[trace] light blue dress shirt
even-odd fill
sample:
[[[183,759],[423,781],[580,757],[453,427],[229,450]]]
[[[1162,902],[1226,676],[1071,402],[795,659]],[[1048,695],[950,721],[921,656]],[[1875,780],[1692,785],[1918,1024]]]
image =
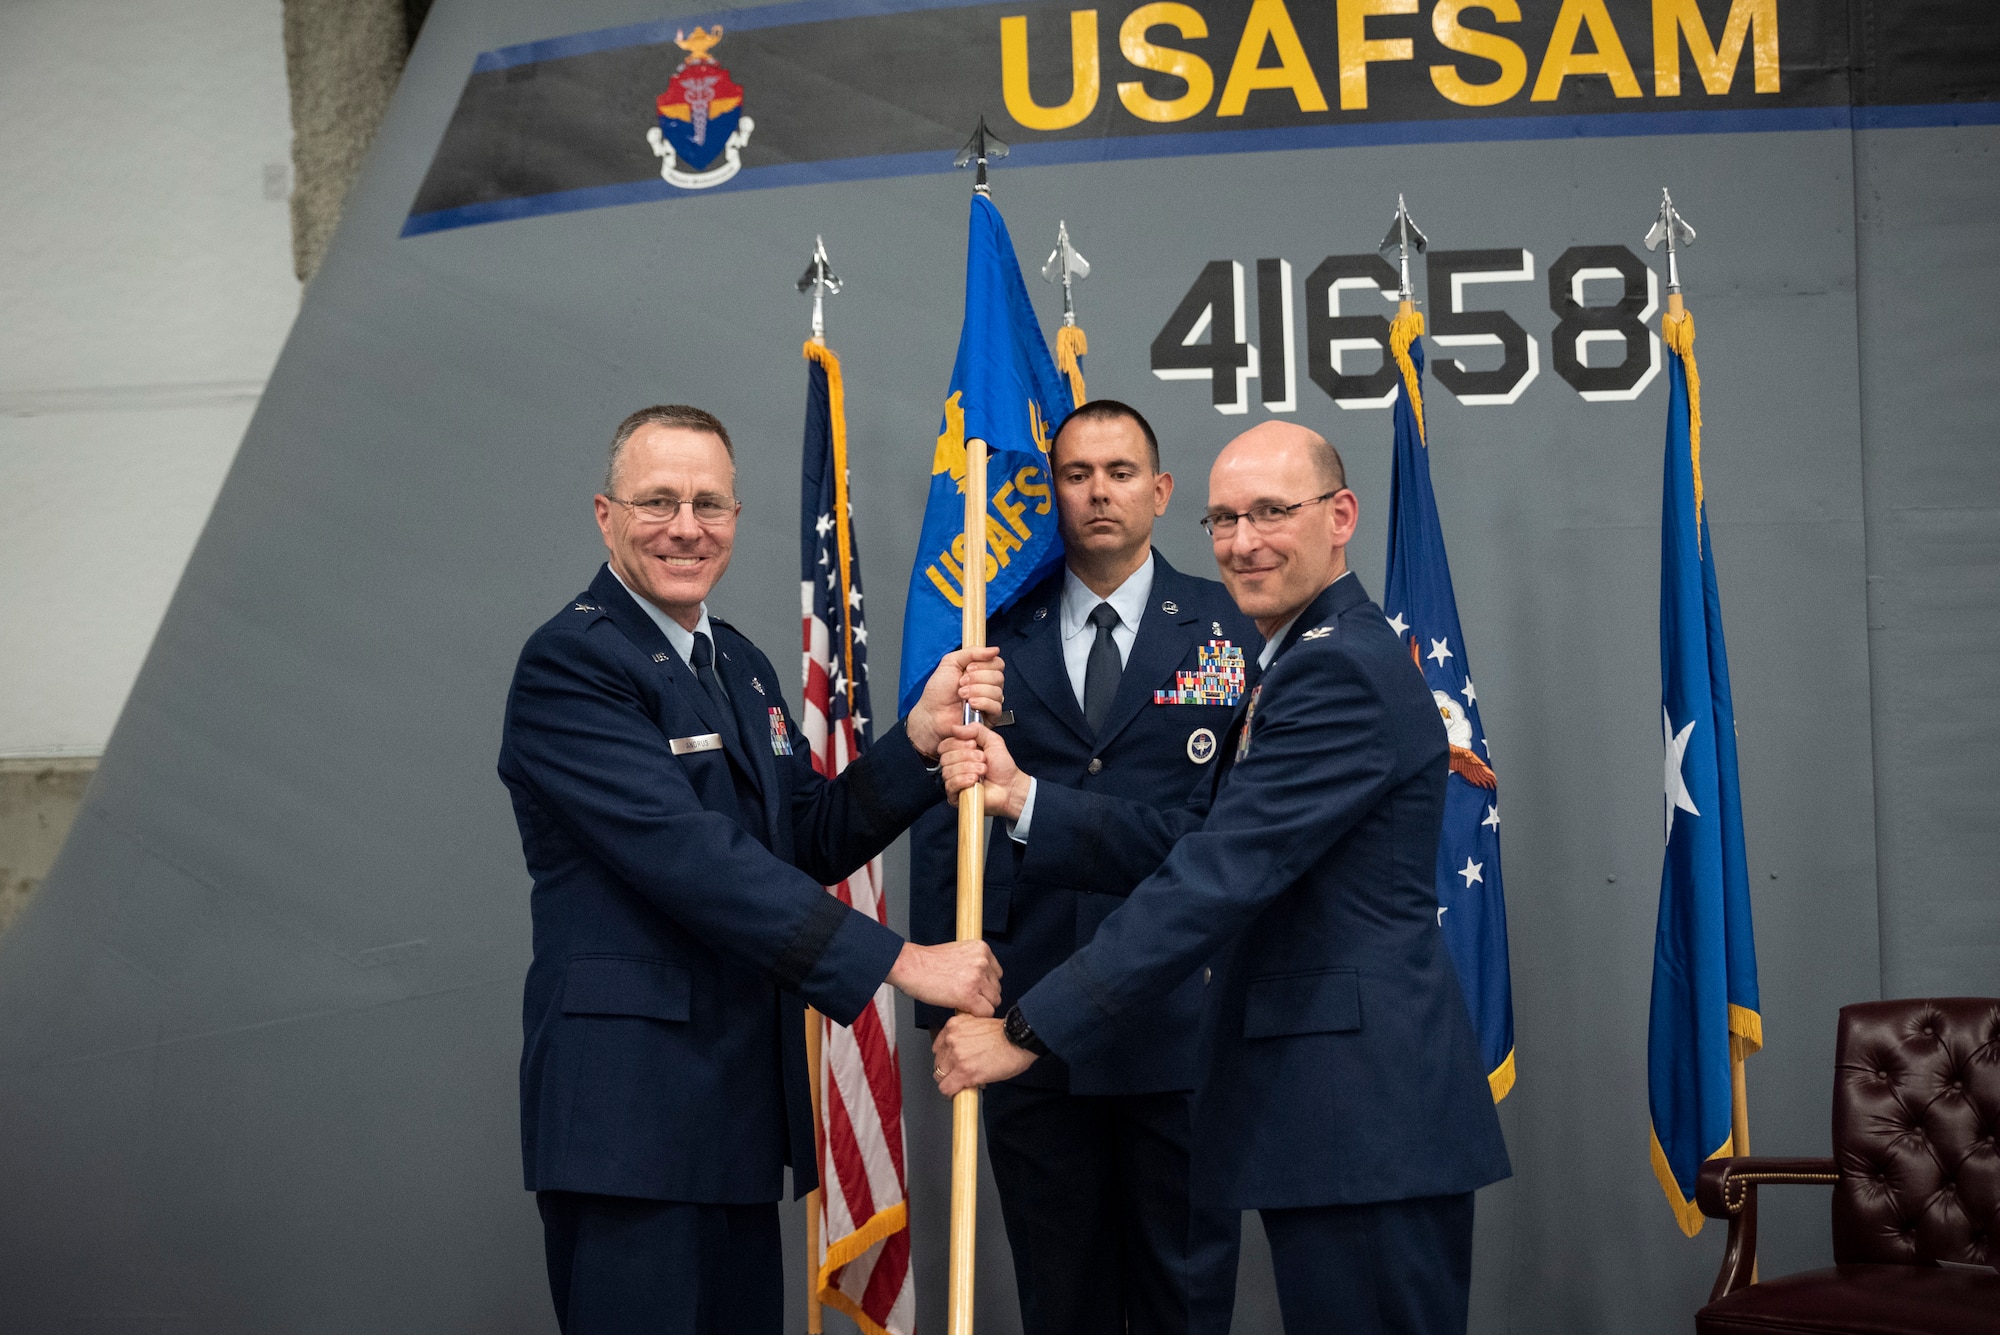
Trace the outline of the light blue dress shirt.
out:
[[[1097,633],[1087,618],[1100,603],[1109,603],[1120,619],[1110,630],[1122,665],[1127,661],[1154,581],[1155,557],[1149,552],[1144,563],[1106,598],[1100,598],[1071,569],[1065,568],[1060,620],[1065,668],[1079,706],[1083,705],[1088,658]]]
[[[1123,665],[1128,659],[1153,585],[1156,558],[1149,552],[1145,562],[1107,598],[1100,598],[1071,569],[1065,568],[1059,628],[1066,671],[1079,706],[1083,706],[1086,672],[1090,650],[1095,641],[1095,627],[1087,620],[1099,603],[1109,603],[1120,618],[1110,631]],[[1022,844],[1028,840],[1037,783],[1031,776],[1031,785],[1020,818],[1008,826],[1009,837]]]
[[[662,631],[685,666],[693,671],[692,652],[696,635],[706,637],[709,641],[713,662],[719,657],[704,601],[699,619],[693,630],[684,627],[647,598],[631,589],[617,572],[615,566],[610,566],[611,573]]]

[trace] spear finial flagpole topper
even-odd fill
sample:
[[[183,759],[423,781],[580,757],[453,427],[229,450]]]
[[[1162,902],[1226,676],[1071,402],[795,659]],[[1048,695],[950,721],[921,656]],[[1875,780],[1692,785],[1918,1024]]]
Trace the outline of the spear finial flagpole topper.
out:
[[[826,296],[839,294],[843,286],[842,281],[831,271],[822,236],[816,236],[814,253],[806,269],[797,282],[797,290],[802,294],[810,293],[813,298],[811,336],[814,343],[824,344],[824,300]]]
[[[1059,220],[1058,238],[1054,249],[1042,268],[1042,275],[1047,282],[1061,282],[1063,303],[1062,322],[1065,327],[1076,327],[1072,285],[1075,280],[1087,279],[1092,269],[1088,261],[1073,248],[1066,226],[1066,220]]]
[[[976,163],[975,194],[990,196],[987,169],[989,158],[995,160],[1007,157],[1010,151],[1009,146],[989,129],[982,114],[971,137],[955,157],[953,166],[960,168]]]
[[[1399,299],[1406,306],[1412,306],[1414,302],[1410,268],[1410,256],[1412,248],[1419,253],[1427,252],[1428,239],[1412,220],[1403,196],[1399,191],[1397,210],[1388,232],[1378,249],[1386,257],[1393,249],[1397,254],[1400,270]]]
[[[1677,305],[1682,291],[1678,270],[1678,250],[1695,243],[1696,233],[1676,208],[1667,189],[1663,187],[1661,205],[1655,222],[1643,240],[1649,252],[1656,250],[1664,240],[1667,249],[1668,269],[1668,291],[1670,302]]]

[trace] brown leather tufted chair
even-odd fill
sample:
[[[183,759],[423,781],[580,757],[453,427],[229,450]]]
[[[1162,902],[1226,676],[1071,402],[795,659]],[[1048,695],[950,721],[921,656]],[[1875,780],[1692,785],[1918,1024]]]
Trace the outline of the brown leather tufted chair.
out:
[[[1725,1258],[1708,1305],[1696,1313],[1696,1335],[1905,1335],[2000,1335],[2000,1217],[2000,998],[1939,998],[1853,1004],[1840,1011],[1830,1159],[1735,1158],[1710,1161],[1697,1178],[1697,1199],[1703,1214],[1730,1222]],[[1834,1267],[1751,1284],[1755,1260],[1757,1187],[1782,1183],[1831,1183]]]

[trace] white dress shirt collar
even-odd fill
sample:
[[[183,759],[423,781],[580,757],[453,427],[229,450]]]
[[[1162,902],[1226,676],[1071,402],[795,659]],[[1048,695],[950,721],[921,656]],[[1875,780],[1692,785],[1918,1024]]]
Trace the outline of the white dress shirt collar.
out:
[[[1268,637],[1258,660],[1260,670],[1268,670],[1289,632],[1305,609],[1301,609],[1300,613],[1288,620]],[[1327,587],[1353,576],[1352,570],[1345,572]]]
[[[647,598],[631,589],[614,568],[607,563],[607,567],[625,590],[660,629],[684,664],[692,668],[692,654],[695,636],[699,634],[708,638],[712,654],[716,643],[704,601],[700,617],[693,630],[684,627]]]
[[[1135,635],[1149,598],[1155,574],[1155,556],[1149,551],[1144,563],[1107,597],[1099,597],[1066,565],[1060,615],[1062,636],[1066,642],[1089,628],[1089,615],[1100,602],[1108,602],[1118,614],[1123,629]]]

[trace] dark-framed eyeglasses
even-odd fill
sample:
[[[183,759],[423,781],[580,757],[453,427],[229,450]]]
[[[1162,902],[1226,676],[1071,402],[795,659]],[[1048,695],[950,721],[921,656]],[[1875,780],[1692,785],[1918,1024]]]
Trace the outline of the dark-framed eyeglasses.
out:
[[[1302,501],[1290,504],[1265,503],[1244,512],[1212,512],[1202,517],[1199,522],[1212,538],[1233,536],[1239,522],[1247,519],[1256,531],[1266,533],[1278,530],[1303,508],[1325,501],[1339,494],[1340,488]]]
[[[644,523],[661,524],[672,522],[678,515],[683,505],[691,506],[695,520],[706,526],[718,526],[734,518],[740,508],[740,501],[707,493],[687,502],[675,495],[632,500],[607,495],[606,499],[630,508],[637,519]]]

